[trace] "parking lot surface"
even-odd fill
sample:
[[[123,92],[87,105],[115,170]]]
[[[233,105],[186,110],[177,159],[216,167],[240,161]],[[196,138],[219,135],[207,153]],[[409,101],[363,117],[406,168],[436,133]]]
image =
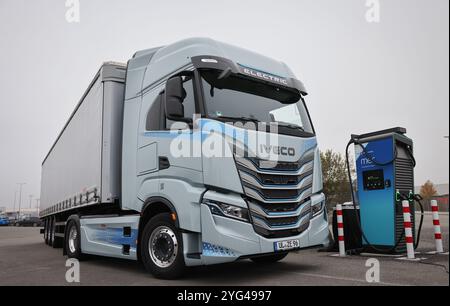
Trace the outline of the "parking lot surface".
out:
[[[448,265],[449,261],[448,255],[430,255],[425,253],[434,249],[433,230],[431,216],[426,214],[418,257],[426,258],[419,262],[414,262],[399,260],[392,257],[378,257],[374,255],[338,257],[330,256],[334,253],[317,252],[317,250],[307,250],[290,254],[287,258],[278,263],[269,265],[259,265],[248,260],[222,265],[190,268],[182,279],[174,280],[159,280],[147,273],[141,264],[131,261],[99,257],[92,257],[80,263],[80,283],[67,283],[65,277],[67,271],[66,260],[60,249],[54,249],[44,244],[38,228],[0,227],[0,285],[178,285],[222,285],[226,286],[241,285],[382,285],[449,285]],[[380,283],[367,283],[366,274],[369,269],[366,265],[368,258],[376,258],[380,264]],[[448,237],[448,214],[441,214],[441,220],[445,251],[449,248]]]

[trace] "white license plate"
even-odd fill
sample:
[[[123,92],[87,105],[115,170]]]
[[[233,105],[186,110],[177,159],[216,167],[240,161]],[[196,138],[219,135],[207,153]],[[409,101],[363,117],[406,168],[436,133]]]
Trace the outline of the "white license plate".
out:
[[[282,241],[274,242],[274,250],[276,251],[280,251],[293,249],[300,248],[300,243],[299,239],[292,239],[290,240],[286,240]]]

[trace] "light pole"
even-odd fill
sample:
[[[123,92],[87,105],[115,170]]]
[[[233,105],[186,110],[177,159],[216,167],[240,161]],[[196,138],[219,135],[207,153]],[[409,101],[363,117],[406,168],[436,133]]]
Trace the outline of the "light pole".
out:
[[[27,184],[25,183],[17,183],[19,186],[19,205],[18,216],[20,219],[21,203],[22,189],[23,185]]]
[[[32,206],[32,201],[33,195],[29,195],[29,207],[31,210]]]
[[[36,209],[39,214],[39,208],[40,198],[37,198],[35,199],[36,203]]]
[[[13,209],[14,214],[15,214],[16,206],[17,194],[17,190],[15,190],[14,198]]]

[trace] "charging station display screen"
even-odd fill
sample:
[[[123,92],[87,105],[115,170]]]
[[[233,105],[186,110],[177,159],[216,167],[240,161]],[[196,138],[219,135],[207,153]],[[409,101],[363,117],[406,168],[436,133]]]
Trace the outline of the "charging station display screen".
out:
[[[380,170],[375,170],[363,171],[363,182],[364,190],[378,190],[383,189],[385,188],[384,179],[384,172],[381,168]]]

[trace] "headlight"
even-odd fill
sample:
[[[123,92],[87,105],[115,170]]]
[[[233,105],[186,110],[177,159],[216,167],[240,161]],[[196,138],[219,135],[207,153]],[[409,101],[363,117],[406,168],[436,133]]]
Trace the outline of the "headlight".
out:
[[[320,201],[322,202],[317,203],[314,205],[312,205],[312,216],[314,217],[321,213],[321,212],[323,209],[325,205],[325,201]]]
[[[208,201],[204,203],[210,208],[212,214],[223,216],[235,219],[246,222],[249,222],[249,216],[248,209],[237,206],[224,203],[215,201]]]

